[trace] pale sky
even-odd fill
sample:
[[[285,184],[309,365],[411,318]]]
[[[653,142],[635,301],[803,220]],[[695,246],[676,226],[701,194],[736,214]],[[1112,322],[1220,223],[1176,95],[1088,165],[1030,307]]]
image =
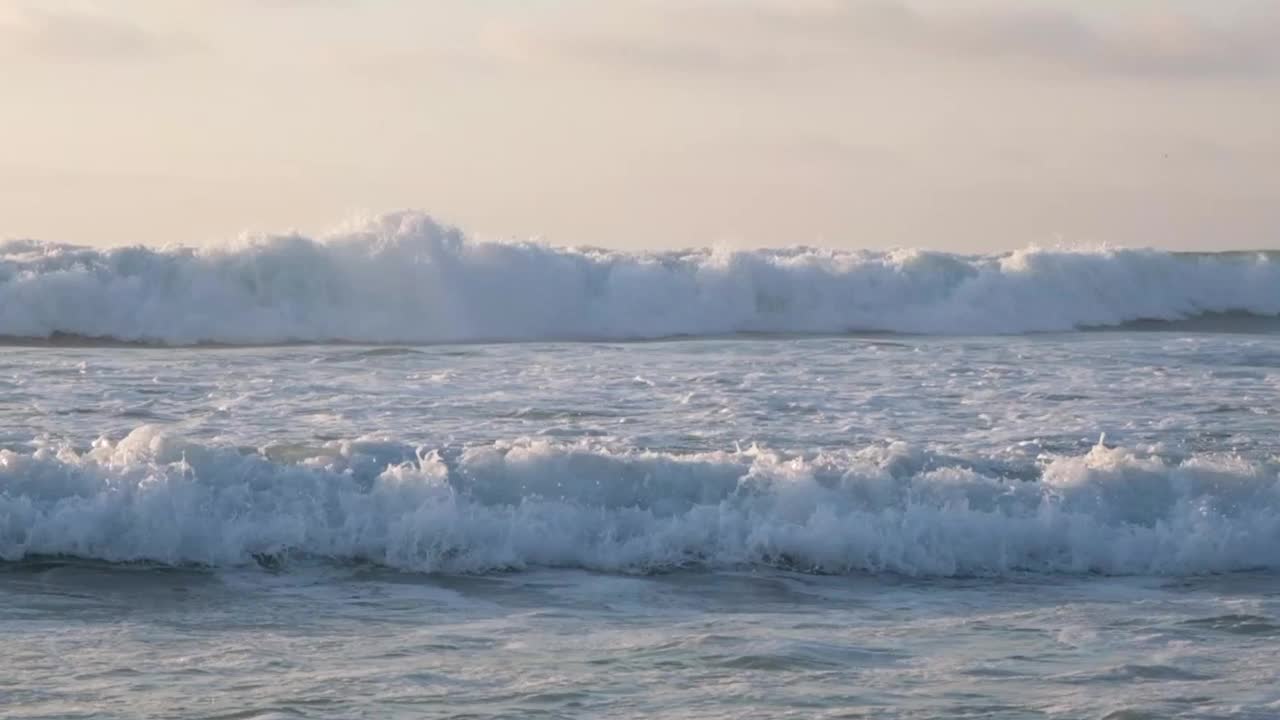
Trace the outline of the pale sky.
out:
[[[1280,247],[1280,2],[1267,0],[173,0],[0,0],[0,235],[90,244],[207,244],[250,231],[323,231],[357,214],[418,208],[481,237],[541,238],[557,244],[639,248],[812,245],[989,251],[1059,242],[1204,249]]]

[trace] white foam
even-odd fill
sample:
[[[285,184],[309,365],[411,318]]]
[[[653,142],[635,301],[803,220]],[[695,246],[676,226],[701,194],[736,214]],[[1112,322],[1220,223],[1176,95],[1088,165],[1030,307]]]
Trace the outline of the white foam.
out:
[[[287,462],[194,443],[145,425],[115,444],[103,439],[85,453],[47,446],[26,454],[0,450],[0,559],[56,554],[108,560],[241,565],[262,554],[375,562],[419,572],[471,572],[549,566],[633,572],[688,566],[715,568],[767,564],[834,573],[868,571],[937,576],[1020,573],[1186,574],[1280,567],[1280,487],[1276,467],[1225,456],[1195,456],[1177,463],[1126,449],[1095,448],[1084,456],[1046,460],[1038,482],[1006,479],[968,469],[996,464],[943,459],[897,444],[844,453],[791,458],[759,449],[685,456],[528,440],[436,452],[420,450],[412,462],[387,465],[376,457],[407,452],[388,443],[338,443]]]
[[[706,250],[649,254],[473,241],[419,213],[388,214],[364,227],[319,240],[290,236],[262,238],[235,248],[158,250],[139,248],[100,250],[23,241],[0,244],[0,336],[41,338],[61,334],[178,344],[202,342],[263,343],[298,341],[417,342],[593,338],[617,339],[752,332],[804,332],[1019,333],[1117,325],[1139,319],[1177,319],[1230,311],[1280,315],[1280,268],[1265,254],[1178,255],[1154,250],[1025,250],[998,256],[961,256],[921,251],[857,252],[811,249],[740,251]]]

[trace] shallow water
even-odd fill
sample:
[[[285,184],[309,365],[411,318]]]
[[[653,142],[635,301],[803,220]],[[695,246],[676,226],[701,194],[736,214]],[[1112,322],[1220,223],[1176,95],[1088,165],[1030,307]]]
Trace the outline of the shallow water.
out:
[[[648,342],[170,349],[9,347],[0,350],[0,715],[7,717],[701,717],[1268,718],[1280,716],[1280,661],[1280,461],[1274,408],[1280,407],[1280,338],[1271,335],[1119,332],[1005,337],[775,337]]]
[[[419,576],[366,568],[311,568],[276,574],[245,570],[164,570],[44,562],[0,571],[7,667],[3,693],[6,717],[1026,717],[1275,717],[1280,701],[1274,682],[1280,583],[1268,573],[1192,579],[1023,577],[975,580],[816,576],[773,571],[690,573],[638,577],[553,569],[492,576]]]

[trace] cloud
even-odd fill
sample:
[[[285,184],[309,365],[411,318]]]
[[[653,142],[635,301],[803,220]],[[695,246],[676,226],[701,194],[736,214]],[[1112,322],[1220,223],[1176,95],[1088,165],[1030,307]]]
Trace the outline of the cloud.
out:
[[[767,73],[790,67],[789,58],[775,52],[760,38],[721,33],[706,16],[698,16],[676,3],[657,2],[638,5],[585,8],[571,17],[527,18],[522,22],[505,19],[491,21],[481,30],[477,45],[479,51],[499,61],[517,64],[562,63],[587,69],[628,70],[665,74],[708,75]],[[687,22],[691,16],[702,24]]]
[[[921,52],[992,60],[1036,62],[1095,73],[1122,75],[1214,76],[1272,74],[1280,70],[1280,13],[1261,7],[1231,19],[1215,21],[1166,8],[1148,13],[1122,14],[1110,18],[1090,17],[1063,7],[1023,4],[978,9],[925,12],[900,3],[844,2],[824,17],[809,18],[845,32],[851,42],[888,44]]]
[[[834,68],[887,54],[997,64],[1016,71],[1033,66],[1120,77],[1264,77],[1280,75],[1280,11],[1263,4],[1248,5],[1237,13],[1221,12],[1217,19],[1181,13],[1167,6],[1145,14],[1131,11],[1086,14],[1071,6],[1012,2],[979,6],[920,6],[894,0],[740,0],[736,2],[650,2],[623,10],[583,7],[571,22],[518,25],[504,29],[500,54],[520,62],[556,60],[660,72],[707,73],[749,73]]]
[[[784,70],[790,66],[787,57],[763,49],[714,44],[670,38],[651,39],[620,37],[598,37],[580,35],[561,39],[553,46],[568,59],[581,60],[607,67],[639,68],[659,72],[723,74],[756,74]]]
[[[200,48],[199,43],[189,36],[157,33],[123,19],[101,15],[26,9],[7,19],[0,17],[0,42],[14,52],[27,56],[59,60],[135,60],[167,56]]]
[[[252,6],[259,6],[268,8],[287,9],[296,9],[315,8],[332,9],[349,7],[355,4],[354,0],[245,0],[245,4]]]

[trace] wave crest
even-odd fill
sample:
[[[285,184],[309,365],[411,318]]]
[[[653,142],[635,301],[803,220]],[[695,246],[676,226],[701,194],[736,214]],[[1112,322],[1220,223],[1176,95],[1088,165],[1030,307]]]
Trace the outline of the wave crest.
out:
[[[1153,250],[1023,250],[1000,256],[965,256],[915,250],[880,252],[798,248],[749,251],[700,250],[660,253],[558,248],[534,243],[478,242],[419,213],[398,213],[318,241],[298,236],[263,237],[233,248],[160,250],[137,247],[102,250],[29,241],[0,243],[0,337],[40,339],[71,337],[176,345],[205,343],[250,344],[335,341],[381,343],[564,339],[632,339],[748,333],[840,333],[854,331],[936,334],[1005,334],[1119,326],[1137,321],[1173,321],[1225,313],[1273,317],[1280,313],[1280,270],[1267,253],[1177,254]]]
[[[631,572],[768,565],[824,573],[887,572],[926,576],[993,575],[1016,573],[1191,574],[1280,567],[1280,488],[1275,467],[1224,456],[1196,456],[1176,462],[1122,448],[1096,447],[1084,456],[1046,459],[1036,480],[1017,480],[998,472],[996,462],[939,457],[897,444],[800,458],[758,449],[687,455],[528,440],[432,451],[372,439],[314,447],[274,446],[252,453],[194,443],[146,425],[118,442],[101,440],[85,452],[47,446],[26,454],[0,450],[0,557],[11,562],[42,555],[64,555],[103,560],[227,566],[295,556],[369,562],[424,572],[479,572],[548,566]]]

